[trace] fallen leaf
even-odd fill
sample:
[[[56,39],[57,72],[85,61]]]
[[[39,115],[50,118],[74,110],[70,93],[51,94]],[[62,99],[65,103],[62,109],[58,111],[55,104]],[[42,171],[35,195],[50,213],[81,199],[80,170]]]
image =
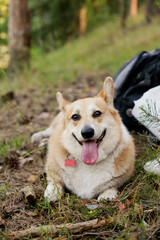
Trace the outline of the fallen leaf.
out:
[[[135,202],[134,209],[137,213],[139,213],[143,212],[143,206],[136,203]]]
[[[21,208],[25,205],[24,201],[22,200],[16,203],[15,204],[16,207]]]
[[[127,207],[131,206],[133,202],[133,200],[126,199],[125,204]]]
[[[81,205],[85,205],[89,203],[87,202],[89,201],[85,200],[81,202]]]
[[[28,202],[32,203],[36,201],[36,195],[32,186],[27,186],[25,187],[21,190],[24,194],[25,198]]]
[[[20,157],[19,160],[19,167],[22,168],[25,163],[35,160],[31,157],[25,158]]]
[[[31,217],[34,217],[38,215],[39,214],[35,211],[33,212],[31,211],[27,211],[29,212],[25,212],[25,214]]]
[[[121,203],[123,202],[118,202],[117,206],[120,213],[124,212],[126,208],[125,204]]]
[[[35,183],[33,182],[37,182],[36,181],[38,177],[37,175],[31,175],[27,180],[27,181]]]
[[[128,240],[137,240],[137,234],[136,233],[132,233],[129,237]]]

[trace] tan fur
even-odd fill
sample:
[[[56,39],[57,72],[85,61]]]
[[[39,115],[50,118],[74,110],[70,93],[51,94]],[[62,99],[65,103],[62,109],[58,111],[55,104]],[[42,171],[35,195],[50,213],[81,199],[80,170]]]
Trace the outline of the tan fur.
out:
[[[91,198],[98,197],[98,200],[105,199],[114,199],[117,195],[117,188],[130,179],[133,173],[135,158],[135,150],[134,143],[132,138],[123,124],[117,110],[113,107],[113,82],[111,78],[107,78],[104,82],[101,92],[95,97],[78,100],[72,103],[67,102],[63,97],[61,93],[57,93],[57,100],[61,109],[61,111],[54,120],[51,127],[53,127],[53,132],[49,140],[48,153],[46,167],[48,186],[45,192],[45,196],[50,201],[55,201],[64,195],[64,186],[82,198]],[[98,159],[94,165],[86,165],[81,159],[82,146],[75,139],[72,134],[75,134],[79,141],[85,141],[81,135],[81,130],[85,125],[90,125],[94,127],[95,131],[94,139],[98,139],[106,127],[106,134],[102,141],[99,145],[98,150],[99,155]],[[64,167],[64,161],[68,156],[75,159],[75,166],[74,168],[70,166]],[[71,119],[73,114],[79,113],[81,117],[79,121],[74,121]],[[97,118],[93,118],[93,112],[97,110],[102,112],[101,116]]]

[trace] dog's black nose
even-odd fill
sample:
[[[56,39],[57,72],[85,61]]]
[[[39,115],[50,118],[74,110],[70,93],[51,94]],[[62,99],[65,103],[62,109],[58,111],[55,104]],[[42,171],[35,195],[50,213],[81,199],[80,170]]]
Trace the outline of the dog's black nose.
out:
[[[88,126],[87,126],[83,128],[81,132],[81,135],[84,137],[82,138],[88,139],[92,138],[94,135],[94,129]]]

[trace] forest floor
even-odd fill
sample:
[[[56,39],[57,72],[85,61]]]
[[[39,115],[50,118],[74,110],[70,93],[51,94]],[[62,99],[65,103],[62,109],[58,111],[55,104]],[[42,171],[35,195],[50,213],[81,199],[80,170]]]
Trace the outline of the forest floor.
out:
[[[160,201],[159,203],[160,183],[158,177],[144,171],[143,164],[149,160],[154,159],[160,149],[150,144],[146,136],[133,134],[135,140],[137,151],[135,173],[132,179],[121,188],[117,199],[113,202],[108,202],[104,201],[100,203],[95,200],[83,200],[70,193],[66,193],[64,199],[51,205],[46,202],[43,196],[46,185],[44,166],[46,159],[46,148],[31,143],[31,135],[36,132],[46,128],[50,123],[57,112],[57,106],[54,92],[61,91],[66,99],[72,101],[78,98],[95,95],[98,91],[103,80],[103,76],[101,76],[101,83],[97,84],[94,75],[89,75],[79,79],[78,83],[71,84],[67,84],[60,89],[55,88],[42,91],[33,89],[9,94],[9,100],[4,95],[1,99],[0,114],[0,130],[1,134],[0,139],[0,239],[7,239],[46,239],[127,239],[131,240],[142,239],[159,239],[160,232],[159,223],[160,225],[159,213]],[[85,222],[98,218],[99,224],[91,229],[86,227],[85,229],[77,232],[71,231],[66,226],[60,227],[59,233],[46,233],[43,228],[44,225],[53,224],[57,225],[61,224]],[[34,236],[30,234],[18,238],[19,231],[40,226],[40,231],[39,236]],[[23,189],[28,186],[35,192],[29,198],[25,197]]]

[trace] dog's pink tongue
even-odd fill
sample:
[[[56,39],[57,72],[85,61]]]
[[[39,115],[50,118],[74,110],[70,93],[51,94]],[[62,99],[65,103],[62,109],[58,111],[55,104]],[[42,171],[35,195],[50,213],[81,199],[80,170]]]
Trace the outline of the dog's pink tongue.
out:
[[[83,142],[82,151],[81,157],[83,162],[88,165],[91,165],[95,163],[98,157],[98,152],[97,143],[93,141],[91,142]]]

